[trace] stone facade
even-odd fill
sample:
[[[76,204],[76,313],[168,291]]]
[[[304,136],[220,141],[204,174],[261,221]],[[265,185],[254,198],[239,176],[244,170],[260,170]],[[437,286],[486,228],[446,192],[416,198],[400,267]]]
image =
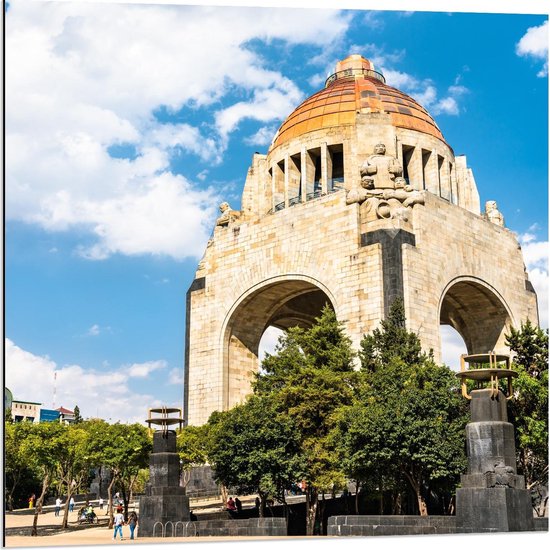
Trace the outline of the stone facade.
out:
[[[304,102],[281,126],[267,155],[255,154],[246,177],[240,212],[222,204],[221,214],[187,295],[185,410],[189,424],[203,424],[213,410],[225,410],[242,401],[250,390],[251,374],[258,369],[258,344],[266,327],[310,326],[326,302],[332,306],[356,348],[364,334],[377,327],[396,297],[404,298],[408,329],[418,334],[425,349],[433,348],[436,360],[441,359],[440,324],[451,324],[463,337],[469,353],[503,351],[505,330],[527,319],[538,322],[536,295],[527,277],[518,240],[511,231],[480,212],[480,202],[474,178],[465,157],[456,157],[430,116],[410,98],[383,83],[383,79],[365,59],[352,55],[325,88]],[[365,169],[379,144],[386,146],[377,172]],[[393,167],[388,176],[385,162]]]

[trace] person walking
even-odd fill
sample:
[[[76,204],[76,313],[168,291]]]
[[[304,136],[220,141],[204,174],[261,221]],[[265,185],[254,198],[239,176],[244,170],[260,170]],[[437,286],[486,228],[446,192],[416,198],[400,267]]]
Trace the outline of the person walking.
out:
[[[116,540],[117,531],[121,532],[120,533],[120,540],[123,540],[123,534],[122,527],[124,523],[124,517],[122,513],[118,512],[117,513],[114,517],[114,527],[113,540]]]
[[[55,515],[57,518],[60,514],[60,511],[62,502],[59,496],[56,500],[55,503]]]
[[[102,510],[103,510],[104,501],[102,497],[100,497],[99,500],[99,509]]]
[[[134,540],[134,532],[138,524],[138,517],[136,512],[132,511],[128,519],[128,523],[130,530],[130,540]]]
[[[35,500],[36,498],[34,492],[29,498],[28,503],[29,501],[29,509],[32,509],[34,506]]]
[[[71,498],[69,502],[69,512],[73,512],[75,503],[74,499],[71,495]]]

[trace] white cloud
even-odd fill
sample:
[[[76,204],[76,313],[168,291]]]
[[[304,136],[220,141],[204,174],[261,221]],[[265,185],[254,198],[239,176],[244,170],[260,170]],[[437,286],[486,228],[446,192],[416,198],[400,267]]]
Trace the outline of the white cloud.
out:
[[[385,23],[382,17],[382,12],[376,11],[366,11],[363,16],[363,26],[368,30],[377,29],[381,29],[385,27]]]
[[[456,371],[460,370],[460,356],[467,353],[467,349],[463,340],[459,333],[449,325],[440,325],[441,349],[441,362]]]
[[[167,362],[163,360],[158,360],[156,361],[152,361],[141,363],[135,363],[126,367],[129,376],[137,378],[144,378],[148,377],[151,373],[157,370],[167,368]]]
[[[539,323],[541,327],[548,328],[549,324],[549,286],[550,282],[549,273],[549,241],[536,241],[536,236],[530,231],[536,231],[537,227],[532,226],[527,233],[519,236],[519,240],[522,246],[523,256],[530,280],[534,287],[537,294],[539,314]]]
[[[219,163],[231,134],[245,117],[267,123],[286,116],[302,98],[301,92],[279,72],[270,69],[263,58],[246,46],[252,40],[281,40],[291,44],[309,44],[321,49],[335,41],[347,28],[351,16],[332,10],[294,10],[291,18],[285,9],[227,8],[191,6],[65,2],[40,2],[13,0],[6,15],[6,218],[36,224],[49,231],[85,230],[97,240],[78,249],[81,256],[99,260],[114,254],[163,254],[178,258],[200,256],[214,220],[220,197],[214,192],[198,188],[193,181],[171,172],[171,160],[175,155],[194,154],[203,162]],[[208,108],[213,123],[196,127],[179,117],[177,123],[160,123],[153,114],[161,108],[174,115],[183,107]],[[108,152],[113,145],[129,147],[134,153],[126,158],[113,158]]]
[[[429,85],[421,92],[415,93],[413,97],[422,105],[429,106],[433,104],[437,96],[437,92],[435,86]]]
[[[456,100],[452,97],[446,97],[436,102],[431,108],[431,112],[435,115],[441,114],[458,115],[459,113],[459,108]]]
[[[146,414],[146,406],[159,406],[163,403],[153,395],[142,394],[132,391],[129,386],[128,367],[112,368],[107,372],[85,369],[78,365],[66,365],[61,367],[46,356],[38,356],[19,347],[7,338],[5,344],[5,385],[10,388],[16,399],[40,402],[44,408],[51,408],[54,404],[54,382],[56,390],[55,407],[63,406],[71,410],[77,404],[84,418],[99,417],[114,422],[118,421],[143,422]],[[150,365],[165,364],[164,360],[141,364],[153,369]],[[137,364],[130,367],[138,369],[141,365]],[[54,373],[58,373],[55,382]]]
[[[84,219],[90,223],[98,241],[90,247],[81,246],[78,251],[84,258],[100,260],[117,253],[135,255],[150,253],[168,255],[179,260],[191,255],[199,258],[211,229],[211,221],[214,217],[219,198],[209,191],[201,191],[192,187],[190,183],[182,177],[166,172],[144,183],[139,193],[128,192],[123,195],[104,200],[100,203],[90,200],[72,203],[72,213],[79,216],[81,223]],[[50,210],[48,204],[44,211],[55,217],[55,210]]]
[[[462,75],[456,77],[453,85],[449,86],[444,97],[438,97],[438,91],[432,80],[428,78],[424,79],[420,79],[408,73],[391,69],[383,68],[382,71],[389,85],[395,87],[408,93],[432,114],[436,116],[442,114],[457,116],[461,113],[458,101],[461,97],[469,93],[469,89],[463,85],[459,85]],[[383,53],[379,53],[379,62],[382,66],[389,61]]]
[[[262,336],[260,340],[258,354],[259,363],[261,363],[264,358],[266,353],[273,354],[275,350],[276,345],[278,342],[280,336],[285,333],[282,330],[272,326],[269,326],[265,331]]]
[[[525,34],[516,45],[516,51],[517,55],[530,57],[544,62],[543,67],[536,75],[540,77],[548,76],[548,44],[549,40],[548,35],[548,22],[547,20],[539,26],[528,28]]]
[[[183,375],[183,371],[184,370],[175,368],[170,371],[168,380],[171,385],[183,385],[184,381]]]
[[[278,129],[272,126],[264,126],[259,129],[256,133],[244,139],[244,142],[248,145],[265,146],[270,144],[277,130]]]
[[[98,336],[100,333],[100,329],[99,325],[95,324],[88,329],[87,334],[87,335],[92,336]]]
[[[253,100],[234,104],[227,108],[220,111],[216,114],[216,124],[221,136],[224,138],[231,132],[237,128],[240,121],[247,118],[257,120],[263,122],[268,122],[274,119],[284,119],[299,103],[304,98],[303,94],[291,81],[284,79],[273,89],[266,89],[255,92]]]

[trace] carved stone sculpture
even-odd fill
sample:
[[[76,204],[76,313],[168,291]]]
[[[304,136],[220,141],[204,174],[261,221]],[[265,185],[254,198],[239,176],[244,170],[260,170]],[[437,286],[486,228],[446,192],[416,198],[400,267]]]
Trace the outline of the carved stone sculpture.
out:
[[[504,226],[504,219],[502,213],[498,209],[496,201],[486,201],[485,208],[485,218],[491,222],[502,227]]]
[[[378,143],[374,148],[374,154],[370,155],[361,167],[361,179],[365,178],[367,181],[372,180],[372,188],[389,189],[395,189],[395,176],[402,176],[403,171],[400,163],[396,158],[386,154],[386,146],[382,143]]]
[[[392,218],[408,219],[407,208],[417,204],[424,204],[424,198],[423,194],[413,189],[402,176],[402,168],[397,158],[387,155],[385,145],[379,142],[374,149],[374,154],[369,156],[361,168],[361,184],[349,190],[346,197],[346,204],[361,203],[361,216],[366,221],[372,221],[377,219]]]
[[[202,257],[198,264],[198,270],[202,270],[206,268],[208,263],[208,257],[212,248],[213,242],[214,244],[213,238],[210,238],[207,243],[205,252]]]
[[[231,209],[229,203],[225,202],[222,202],[219,207],[220,215],[217,220],[216,223],[217,226],[226,226],[238,218],[240,214],[240,212]]]

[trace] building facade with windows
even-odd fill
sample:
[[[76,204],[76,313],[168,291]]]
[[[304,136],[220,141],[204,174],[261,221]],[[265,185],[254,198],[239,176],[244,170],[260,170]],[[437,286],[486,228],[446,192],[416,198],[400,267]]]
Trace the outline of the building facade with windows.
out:
[[[504,351],[505,331],[528,318],[538,322],[536,295],[525,270],[521,249],[515,235],[507,229],[495,202],[488,201],[483,212],[474,177],[465,156],[456,156],[431,115],[413,99],[390,85],[367,59],[355,54],[339,62],[322,89],[307,99],[291,113],[278,130],[266,155],[255,154],[246,176],[240,210],[234,210],[226,203],[220,204],[220,216],[186,297],[185,416],[189,424],[203,424],[213,410],[225,410],[242,401],[249,392],[252,373],[258,370],[258,345],[267,327],[311,326],[326,302],[333,308],[357,349],[363,335],[380,325],[395,298],[403,298],[408,329],[417,333],[425,350],[433,349],[436,360],[441,359],[440,325],[450,325],[460,333],[469,353]]]
[[[29,421],[38,423],[40,420],[40,411],[41,403],[18,400],[12,399],[11,410],[12,418],[14,422]]]

